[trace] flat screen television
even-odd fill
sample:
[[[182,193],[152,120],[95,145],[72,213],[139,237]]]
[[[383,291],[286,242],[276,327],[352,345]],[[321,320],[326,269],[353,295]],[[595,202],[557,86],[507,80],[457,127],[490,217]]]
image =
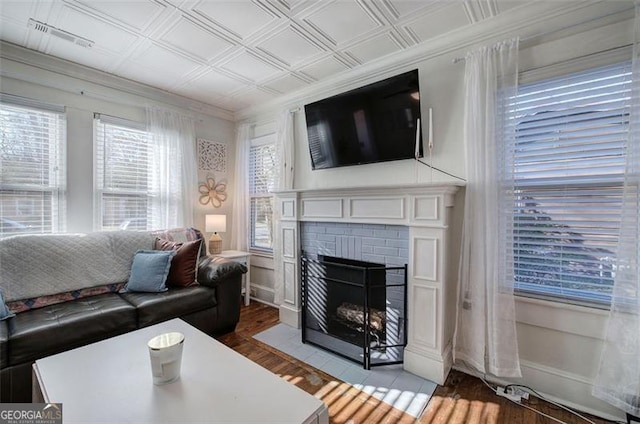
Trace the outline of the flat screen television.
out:
[[[305,105],[305,111],[308,139],[313,169],[320,169],[414,158],[415,155],[417,121],[420,117],[420,100],[418,69]],[[418,136],[419,158],[423,156],[421,135]]]

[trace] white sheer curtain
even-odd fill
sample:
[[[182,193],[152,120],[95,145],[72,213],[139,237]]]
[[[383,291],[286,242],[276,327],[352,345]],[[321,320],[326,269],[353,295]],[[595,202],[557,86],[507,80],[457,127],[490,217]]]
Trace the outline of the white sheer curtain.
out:
[[[233,223],[231,229],[231,236],[230,243],[231,249],[244,251],[248,251],[249,225],[249,172],[249,155],[250,145],[248,124],[240,124],[237,129],[235,144],[235,159],[234,182],[235,187],[233,198]]]
[[[280,115],[277,123],[276,144],[277,172],[275,185],[277,190],[284,190],[293,189],[294,185],[294,161],[295,153],[294,130],[294,122],[295,112],[284,110]],[[280,256],[281,258],[280,239],[281,230],[280,219],[280,209],[274,205],[273,212],[273,221],[274,225],[273,232],[274,276],[276,276],[274,286],[274,304],[281,305],[284,294],[284,284]]]
[[[456,329],[454,341],[454,357],[481,372],[503,377],[521,377],[516,335],[512,251],[513,171],[511,154],[515,141],[515,129],[514,116],[510,103],[517,93],[518,63],[518,39],[513,39],[466,54],[464,136],[466,147],[466,160],[467,178],[462,245],[460,262]]]
[[[277,190],[284,190],[293,189],[294,185],[294,161],[295,153],[294,130],[294,116],[295,112],[288,110],[284,110],[280,115],[277,123],[276,144],[276,155],[278,162],[277,166],[276,185]]]
[[[625,182],[620,233],[617,252],[616,271],[607,331],[598,372],[593,389],[593,395],[635,416],[640,416],[640,281],[639,274],[640,252],[640,198],[639,193],[640,179],[640,6],[636,2],[635,35],[633,53],[632,74],[631,107],[629,121],[629,135],[626,148],[626,159]]]
[[[147,126],[152,136],[154,160],[153,171],[154,192],[156,193],[152,210],[152,218],[153,226],[158,229],[165,229],[184,226],[194,226],[194,209],[197,186],[197,162],[195,152],[195,132],[193,119],[177,112],[155,107],[147,107]]]

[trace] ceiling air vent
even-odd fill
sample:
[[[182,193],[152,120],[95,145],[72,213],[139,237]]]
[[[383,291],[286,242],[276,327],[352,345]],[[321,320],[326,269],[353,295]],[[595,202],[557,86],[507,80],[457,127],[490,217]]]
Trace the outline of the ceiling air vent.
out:
[[[36,31],[51,35],[75,44],[85,48],[89,48],[93,46],[94,42],[88,39],[57,28],[53,26],[35,20],[30,18],[28,22],[28,27]]]

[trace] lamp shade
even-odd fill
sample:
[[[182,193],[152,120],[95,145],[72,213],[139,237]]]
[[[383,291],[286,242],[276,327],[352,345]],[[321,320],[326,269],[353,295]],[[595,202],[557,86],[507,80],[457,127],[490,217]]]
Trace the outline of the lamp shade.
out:
[[[210,214],[206,215],[205,230],[207,232],[226,232],[226,215],[217,215]]]

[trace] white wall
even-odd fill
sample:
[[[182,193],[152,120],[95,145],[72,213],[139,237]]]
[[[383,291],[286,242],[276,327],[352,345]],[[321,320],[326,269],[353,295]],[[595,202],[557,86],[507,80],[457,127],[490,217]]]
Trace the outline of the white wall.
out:
[[[607,315],[607,311],[525,298],[517,298],[517,326],[523,377],[518,383],[528,385],[569,405],[607,417],[623,418],[622,412],[591,396],[591,385],[597,371]],[[416,59],[404,67],[394,67],[392,72],[376,72],[376,80],[412,69],[419,68],[422,115],[426,117],[429,106],[434,110],[434,140],[433,165],[458,176],[465,178],[462,121],[464,109],[464,63],[453,64],[453,58],[464,56],[468,48],[447,52],[425,60]],[[598,23],[592,21],[578,29],[556,31],[553,35],[530,38],[521,43],[520,69],[529,79],[551,75],[553,64],[571,60],[565,71],[589,65],[589,60],[576,60],[586,55],[604,51],[632,43],[632,22],[627,15],[606,18]],[[311,167],[307,141],[304,114],[302,110],[295,115],[296,154],[295,189],[301,189],[391,185],[395,184],[428,183],[432,181],[429,169],[410,160],[313,171]],[[342,81],[338,88],[307,93],[281,105],[282,108],[305,104],[369,82],[366,76],[358,75],[350,83]],[[248,121],[262,122],[272,119],[272,111],[261,113],[246,116]],[[433,182],[452,181],[456,180],[434,170]],[[503,37],[521,35],[517,29]],[[528,28],[529,32],[537,33],[536,28]],[[603,60],[610,60],[615,54]],[[423,123],[423,131],[428,128]]]
[[[42,55],[37,55],[38,67],[3,57],[0,79],[1,92],[66,106],[67,123],[67,232],[84,232],[93,231],[94,212],[93,207],[93,117],[95,112],[145,123],[145,106],[149,104],[176,109],[175,105],[151,100],[147,97],[135,95],[111,88],[83,79],[43,69],[42,64],[47,65],[49,60]],[[227,188],[228,198],[218,210],[211,205],[203,206],[196,202],[194,206],[194,226],[204,231],[204,215],[208,213],[227,213],[229,229],[233,224],[232,207],[233,197],[234,125],[230,120],[185,110],[196,119],[195,131],[197,137],[228,143],[228,175],[215,175],[216,180],[226,179],[229,184]],[[67,62],[64,65],[69,74],[86,72],[86,69]],[[208,174],[206,171],[199,171],[199,182],[203,182]],[[229,238],[222,234],[224,243],[223,247],[228,248]],[[92,78],[100,80],[100,75],[92,70]],[[149,97],[155,94],[155,89],[148,88]],[[60,68],[60,61],[56,60],[52,65]],[[33,53],[25,51],[32,60]],[[193,187],[195,194],[199,187]],[[192,165],[197,168],[197,162]],[[89,94],[82,95],[82,91]]]
[[[233,198],[235,194],[234,179],[235,147],[235,126],[232,122],[212,117],[204,117],[197,121],[195,128],[196,137],[227,144],[227,171],[225,174],[208,171],[198,171],[198,182],[201,183],[206,181],[207,176],[212,176],[217,183],[226,183],[227,198],[222,204],[221,208],[216,208],[209,203],[207,205],[203,205],[197,202],[194,211],[195,215],[194,222],[195,227],[204,232],[205,228],[205,214],[223,214],[227,216],[227,229],[226,233],[219,233],[223,240],[221,249],[226,250],[230,249],[231,229],[234,224],[233,215]],[[209,233],[205,233],[205,238],[207,239],[212,235]],[[197,193],[197,200],[201,196]]]
[[[428,151],[426,145],[428,126],[426,122],[429,107],[433,109],[434,135],[433,165],[461,178],[465,178],[464,161],[464,151],[462,139],[461,113],[463,109],[462,97],[464,69],[464,64],[452,64],[452,57],[441,56],[437,58],[395,70],[394,75],[418,68],[421,98],[422,132],[425,145],[425,162],[429,161]],[[348,181],[355,185],[367,186],[456,181],[450,177],[436,171],[432,174],[429,168],[413,160],[387,162],[330,169],[312,170],[306,135],[306,123],[303,110],[295,114],[296,155],[295,178],[295,189],[328,188],[341,187]],[[304,99],[303,103],[308,103],[335,93],[327,93],[320,96],[314,96]]]

